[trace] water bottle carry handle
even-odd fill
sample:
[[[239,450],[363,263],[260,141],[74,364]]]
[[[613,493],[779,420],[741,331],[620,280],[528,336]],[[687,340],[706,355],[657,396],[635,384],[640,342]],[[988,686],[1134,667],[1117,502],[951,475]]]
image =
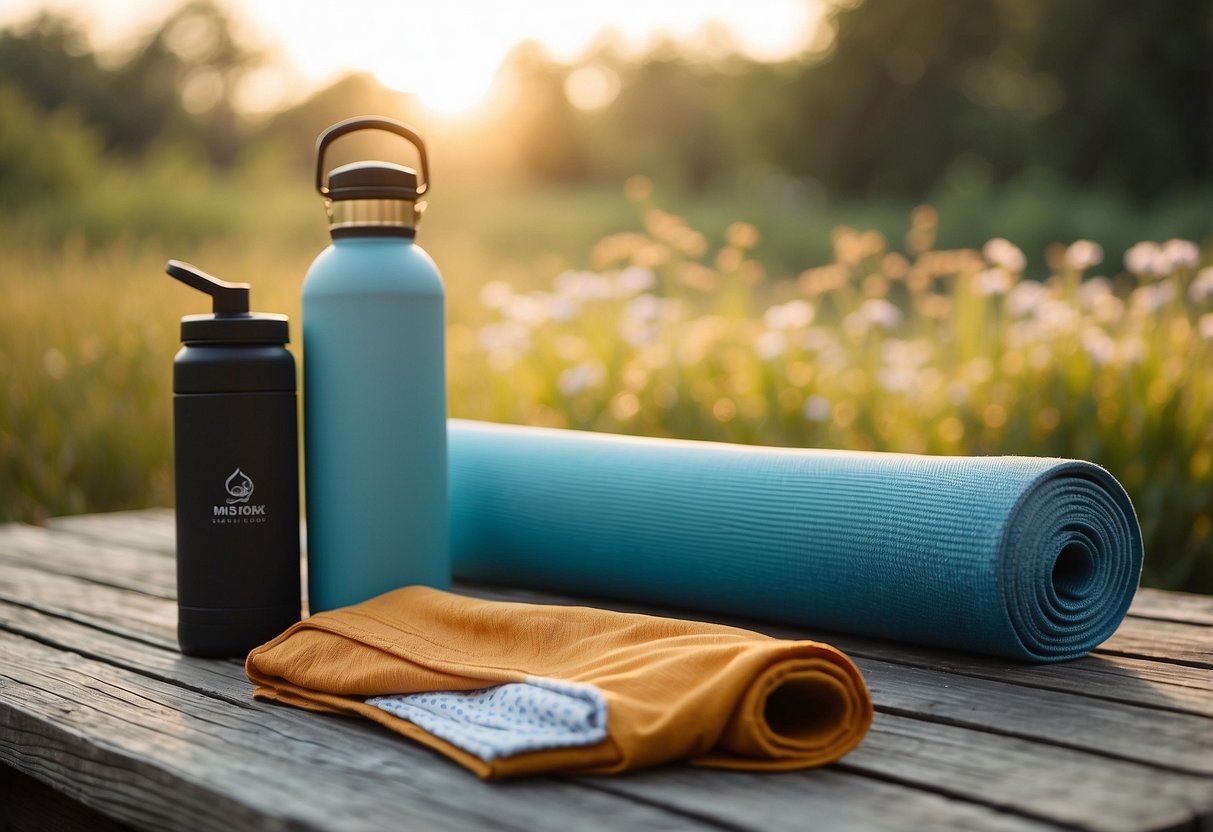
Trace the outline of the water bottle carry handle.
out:
[[[320,135],[317,141],[317,161],[315,175],[316,190],[323,196],[327,196],[329,192],[324,170],[324,158],[329,145],[337,139],[350,133],[365,129],[378,129],[395,134],[409,141],[419,152],[421,172],[421,180],[416,188],[418,197],[428,190],[430,182],[427,154],[423,140],[419,134],[401,122],[389,118],[376,116],[360,116],[344,120],[331,126]]]

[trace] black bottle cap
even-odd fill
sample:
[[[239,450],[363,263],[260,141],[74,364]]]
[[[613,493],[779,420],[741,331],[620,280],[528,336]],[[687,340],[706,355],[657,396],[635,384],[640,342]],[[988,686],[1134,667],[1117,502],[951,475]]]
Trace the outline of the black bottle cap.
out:
[[[418,198],[418,178],[415,170],[398,164],[380,161],[362,161],[340,166],[329,173],[327,197],[335,201],[351,199],[390,199],[414,201]]]
[[[186,315],[181,319],[181,340],[188,343],[205,342],[257,343],[285,344],[289,342],[289,322],[285,315],[249,312],[249,285],[245,283],[230,283],[214,277],[187,263],[170,259],[166,267],[166,274],[213,297],[213,314]]]
[[[380,116],[359,116],[334,124],[321,133],[317,141],[317,158],[315,172],[315,188],[322,196],[331,199],[381,198],[415,200],[430,189],[430,177],[426,148],[422,137],[411,128],[396,120]],[[330,144],[341,137],[357,131],[371,129],[389,132],[403,138],[413,145],[419,154],[421,182],[413,169],[381,161],[359,162],[334,169],[329,175],[329,181],[325,181],[325,164],[326,152]],[[349,193],[337,194],[338,189],[356,189],[365,187],[394,189],[395,193],[385,197]]]

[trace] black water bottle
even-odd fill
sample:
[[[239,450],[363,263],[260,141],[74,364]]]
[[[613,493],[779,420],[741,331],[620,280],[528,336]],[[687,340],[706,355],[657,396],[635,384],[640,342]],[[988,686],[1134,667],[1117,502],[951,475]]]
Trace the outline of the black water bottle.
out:
[[[249,312],[249,285],[223,282],[185,263],[170,260],[166,270],[169,275],[213,297],[213,314],[185,316],[180,323],[183,345],[173,364],[177,552],[178,640],[182,653],[195,656],[241,657],[300,619],[300,542],[295,361],[285,346],[290,337],[286,316]]]

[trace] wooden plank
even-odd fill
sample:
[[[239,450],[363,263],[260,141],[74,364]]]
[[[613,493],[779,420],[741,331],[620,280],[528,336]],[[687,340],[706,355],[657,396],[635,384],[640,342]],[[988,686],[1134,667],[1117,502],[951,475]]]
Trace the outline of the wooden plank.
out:
[[[8,562],[0,564],[0,599],[28,605],[38,609],[171,649],[176,648],[176,603],[168,599],[94,583],[70,576],[44,572],[26,565]]]
[[[69,799],[45,784],[8,766],[0,765],[0,794],[4,799],[0,801],[0,830],[7,832],[102,832],[128,832],[130,827],[114,822],[105,816]]]
[[[866,676],[877,706],[893,713],[923,716],[980,730],[1004,733],[1185,771],[1213,772],[1213,719],[1091,699],[1074,693],[1040,690],[922,668],[860,658],[856,659]],[[21,566],[0,567],[0,591],[5,587],[8,573],[17,572],[29,579],[16,578],[19,590],[9,598],[50,610],[66,604],[82,622],[97,616],[113,630],[112,623],[130,603],[129,594],[108,587],[72,586],[72,578],[36,574]],[[172,649],[173,605],[157,599],[144,599],[160,609],[146,609],[148,629],[160,632],[152,641]]]
[[[1149,659],[1187,665],[1200,668],[1213,669],[1213,627],[1163,620],[1133,617],[1127,619],[1112,637],[1099,648],[1101,652]]]
[[[1149,764],[1169,770],[1213,776],[1213,719],[1189,714],[1168,712],[1056,691],[1028,688],[937,671],[860,658],[855,660],[862,672],[878,708],[888,713],[931,719],[947,724],[958,725]]]
[[[636,822],[649,829],[660,809],[668,813],[657,825],[664,828],[801,829],[805,815],[842,820],[855,829],[904,829],[907,819],[932,828],[1020,830],[1050,828],[972,804],[839,772],[802,772],[794,789],[787,789],[787,776],[755,777],[738,793],[734,774],[683,769],[688,786],[666,810],[663,787],[655,796],[642,773],[619,781],[580,780],[562,787],[547,781],[531,781],[531,792],[541,782],[565,796],[563,800],[543,791],[544,824],[531,817],[533,796],[502,804],[497,790],[516,797],[521,784],[490,786],[488,791],[463,770],[374,726],[254,702],[232,709],[230,686],[222,697],[200,702],[197,692],[167,691],[153,679],[85,659],[68,660],[57,650],[41,644],[20,650],[19,682],[37,691],[20,702],[53,724],[38,726],[20,725],[19,748],[37,748],[41,766],[49,759],[71,773],[71,783],[85,782],[105,796],[104,805],[118,798],[116,783],[136,790],[149,773],[132,767],[149,762],[173,763],[189,781],[184,805],[176,808],[189,827],[216,828],[224,814],[240,822],[239,806],[200,807],[191,792],[211,783],[228,799],[273,812],[323,793],[325,803],[333,802],[333,784],[353,780],[342,800],[358,800],[358,823],[347,825],[333,819],[346,815],[340,801],[318,826],[360,828],[390,822],[406,795],[409,816],[454,818],[443,827],[475,822],[494,828],[595,828],[583,815],[593,810],[605,829]],[[51,734],[63,726],[57,718],[64,709],[90,713],[71,727],[96,729],[89,744],[112,742],[116,736],[135,746],[121,763],[106,758],[106,771],[120,774],[106,779],[66,749]],[[445,805],[417,812],[414,800],[430,799],[434,787],[459,804],[460,813]],[[140,810],[120,816],[128,822],[154,826],[165,824],[165,807],[155,807],[150,818]],[[193,684],[235,684],[223,674],[196,674]],[[297,760],[299,743],[306,744],[310,756],[324,753],[326,768],[319,770],[316,759]],[[738,798],[749,796],[748,822],[736,817]],[[46,616],[40,623],[52,629],[81,626]],[[143,807],[146,796],[126,793],[124,805]],[[396,782],[419,779],[418,768],[434,773],[421,784]],[[211,769],[238,770],[239,784]],[[414,763],[407,769],[392,770],[390,765],[403,757]],[[369,775],[392,780],[372,788],[364,781]],[[132,720],[154,735],[149,738],[125,725]],[[11,742],[0,716],[0,747]],[[218,663],[180,658],[180,664],[194,666]],[[49,690],[65,697],[46,705]],[[135,645],[143,657],[158,651]],[[286,780],[298,793],[283,795]],[[194,718],[203,721],[204,729],[190,728]],[[171,751],[186,752],[188,765]],[[93,639],[111,640],[116,637],[100,633]],[[173,801],[180,795],[180,785],[173,785]],[[762,794],[774,783],[774,795]],[[722,786],[731,796],[721,800]]]
[[[1164,828],[1195,816],[1193,807],[1213,805],[1213,780],[1161,772],[1144,765],[1105,759],[1093,755],[978,731],[880,714],[861,748],[847,757],[841,769],[1009,812],[1067,825],[1085,819],[1088,828],[1117,832],[1138,828]],[[90,658],[101,656],[118,666],[152,678],[167,680],[240,706],[246,705],[249,688],[239,664],[187,659],[69,621],[15,605],[0,603],[0,629],[74,650]],[[808,793],[819,787],[820,777],[806,774]]]
[[[33,566],[43,571],[85,578],[91,581],[141,592],[172,600],[176,598],[175,561],[167,559],[161,554],[57,532],[40,527],[14,525],[0,528],[0,562],[10,562]]]
[[[250,702],[251,688],[241,660],[200,660],[181,655],[172,644],[153,645],[94,627],[87,623],[44,612],[36,608],[0,599],[0,631],[7,632],[91,659],[127,669],[145,676],[178,685],[243,707]]]
[[[47,528],[53,531],[113,545],[170,556],[175,552],[175,527],[172,509],[149,509],[141,511],[127,511],[53,518],[48,521]]]
[[[856,778],[836,766],[805,773],[768,774],[745,772],[717,773],[683,767],[669,767],[634,776],[586,781],[602,792],[673,808],[691,817],[711,817],[725,829],[771,832],[803,832],[816,829],[865,830],[971,830],[975,832],[1011,832],[1015,830],[1058,830],[1056,826],[1009,813],[878,780]]]
[[[1213,595],[1175,592],[1169,592],[1148,588],[1140,588],[1136,594],[1129,611],[1130,616],[1161,619],[1186,623],[1213,626]]]
[[[689,826],[681,812],[614,797],[598,790],[537,779],[502,786],[484,783],[430,751],[403,741],[386,742],[374,725],[249,701],[243,707],[9,634],[3,636],[3,650],[14,660],[0,671],[7,683],[0,715],[0,760],[36,776],[78,800],[121,821],[149,829],[323,829],[380,830],[385,828],[567,830],[571,820],[581,829],[674,828]]]
[[[1089,753],[996,734],[881,713],[865,741],[838,765],[844,768],[947,794],[984,800],[990,806],[1029,814],[1052,822],[1104,832],[1129,832],[1146,829],[1176,829],[1213,819],[1213,778],[1165,773],[1141,764],[1098,757]]]
[[[1213,774],[1213,719],[1191,714],[1160,711],[1151,708],[1091,698],[1072,692],[1023,687],[1002,682],[855,656],[878,706],[896,714],[920,714],[940,721],[1052,743],[1192,773]],[[30,604],[42,610],[67,610],[80,621],[97,621],[110,630],[124,634],[134,631],[150,642],[174,648],[175,607],[171,602],[104,586],[90,584],[65,576],[47,575],[21,565],[5,564],[0,565],[0,597]]]
[[[1160,690],[1160,684],[1191,692],[1188,701],[1177,703],[1172,699],[1170,710],[1186,711],[1188,715],[1203,714],[1207,719],[1208,713],[1195,705],[1203,690],[1207,692],[1210,673],[1183,665],[1165,665],[1148,659],[1130,658],[1116,655],[1085,660],[1080,663],[1035,667],[874,642],[877,656],[883,656],[884,664],[894,669],[895,673],[900,665],[932,662],[931,653],[944,657],[945,663],[917,669],[936,673],[946,681],[966,678],[957,674],[981,676],[984,674],[998,674],[1000,667],[1016,676],[1021,670],[1025,675],[1015,680],[1016,685],[1002,685],[1001,682],[996,687],[1032,686],[1033,687],[1053,688],[1057,692],[1068,691],[1069,696],[1083,692],[1086,696],[1102,696],[1113,701],[1105,704],[1115,704],[1119,697],[1138,697],[1129,701],[1146,702],[1158,709],[1168,708],[1168,697]],[[878,750],[880,742],[893,743],[879,759],[889,762],[899,759],[896,750],[904,744],[912,747],[930,742],[930,737],[940,730],[946,735],[947,731],[960,732],[958,741],[944,744],[977,749],[978,752],[995,744],[989,756],[997,760],[1007,749],[997,743],[1009,743],[1013,752],[1016,743],[1022,743],[1043,762],[1038,767],[1044,773],[1036,784],[1040,788],[1052,783],[1066,782],[1064,762],[1067,760],[1072,764],[1075,759],[1083,761],[1084,771],[1097,769],[1101,772],[1110,765],[1120,774],[1114,775],[1123,780],[1127,772],[1143,770],[1157,775],[1159,772],[1139,762],[1120,761],[1099,756],[1089,750],[1080,750],[1080,747],[1071,747],[1072,738],[1062,735],[1062,745],[1045,745],[1045,742],[1053,742],[1050,738],[1031,738],[1016,735],[1013,731],[1008,731],[1006,725],[987,725],[981,721],[989,715],[967,714],[965,719],[958,719],[954,713],[946,712],[948,708],[954,708],[955,703],[945,708],[945,714],[923,709],[922,713],[930,714],[929,719],[943,720],[942,725],[918,720],[919,712],[913,712],[913,718],[896,716],[905,712],[896,704],[889,706],[882,693],[877,695],[878,704],[886,710],[877,720],[877,725],[861,750],[868,748],[872,742]],[[944,797],[950,796],[945,784],[947,783],[946,761],[931,761],[917,751],[907,756],[903,752],[902,757],[906,761],[901,770],[865,764],[862,755],[849,757],[843,770],[860,772],[871,777],[880,777],[890,781],[890,784],[905,783],[914,784],[916,788],[942,790]],[[102,597],[100,602],[93,600],[92,613],[100,613],[103,621],[107,619],[111,632],[130,632],[116,625],[112,617],[116,607],[121,607],[123,602],[111,596],[116,590],[112,587],[90,589],[88,583],[76,581],[78,591],[71,590],[72,579],[60,576],[60,582],[33,581],[40,593],[49,591],[53,597],[50,601],[81,600],[78,595],[99,595]],[[1014,772],[991,770],[989,766],[983,768],[970,762],[964,769],[978,779],[986,777],[992,782],[1020,783],[1017,787],[1021,793],[1032,790],[1027,787],[1033,782],[1030,776],[1019,775],[1017,780]],[[1020,812],[1068,823],[1072,821],[1059,814],[1060,810],[1050,808],[1047,801],[1023,804]],[[1138,802],[1147,807],[1167,809],[1168,799],[1162,799],[1158,805],[1151,803],[1151,795],[1174,796],[1167,789],[1179,789],[1181,786],[1156,787],[1138,796]],[[1111,681],[1105,680],[1101,694],[1090,690],[1073,691],[1073,685],[1064,685],[1067,679],[1072,683],[1075,678],[1085,679],[1087,684],[1097,676],[1111,677]],[[1161,667],[1174,675],[1150,678],[1151,684],[1139,685],[1137,692],[1125,682],[1132,679],[1135,672],[1148,670],[1158,674]],[[924,737],[900,736],[908,732],[904,728],[888,731],[889,720],[904,720],[923,727]],[[243,678],[238,666],[226,663],[206,663],[226,668],[220,675],[233,674],[229,682],[240,683]],[[57,620],[73,626],[86,626],[82,623],[89,620],[91,613],[82,615],[79,611],[68,613],[77,620],[71,621],[59,618]],[[513,600],[535,600],[544,602],[585,603],[584,601],[546,597],[512,598]],[[990,807],[997,809],[1005,804],[1000,802],[1006,796],[999,792],[987,797]],[[159,622],[159,632],[171,636],[172,606],[169,604],[169,629],[165,627],[162,616]],[[1148,646],[1151,639],[1160,636],[1156,629],[1140,636]],[[1184,775],[1167,775],[1176,779],[1166,781],[1180,784],[1189,783],[1191,778],[1186,778]],[[649,800],[645,792],[647,786],[629,797],[636,800]],[[716,817],[715,822],[727,826],[732,822],[727,813]],[[969,786],[964,786],[959,793],[967,794],[967,799],[974,800],[977,797]],[[1204,805],[1200,794],[1186,796],[1196,806]],[[30,567],[28,563],[11,564],[18,572]],[[154,640],[171,647],[171,638],[156,638]],[[631,782],[631,777],[621,781],[610,780],[608,788],[616,788],[616,782]],[[3,530],[0,529],[0,561],[3,557]],[[1128,789],[1113,790],[1117,794],[1131,795],[1135,793]],[[803,632],[779,633],[780,635],[792,635],[793,637],[805,637]],[[184,684],[211,684],[204,680],[195,679]],[[114,549],[110,554],[120,559],[122,550]],[[1117,817],[1133,817],[1122,811],[1114,813]],[[997,676],[983,680],[991,683],[998,682]],[[1116,828],[1115,826],[1095,825],[1092,828]],[[921,783],[915,781],[911,775],[920,774]],[[32,614],[42,614],[26,606],[25,609]],[[0,588],[3,587],[3,570],[0,570]],[[764,782],[766,779],[787,779],[762,776],[759,779]],[[1072,673],[1071,668],[1081,668],[1081,674]],[[1046,674],[1044,679],[1032,675],[1038,672]],[[139,645],[133,646],[137,653],[145,649]],[[1020,693],[1032,696],[1030,687]],[[37,596],[33,600],[38,603],[48,599],[44,596],[39,600]],[[1047,788],[1040,789],[1045,796],[1051,794]],[[1132,712],[1122,713],[1125,718],[1132,718]],[[1203,688],[1198,686],[1198,680],[1206,680]],[[1050,702],[1036,706],[1048,709]],[[174,655],[174,662],[186,661]],[[1088,687],[1100,688],[1097,684],[1089,684]],[[759,627],[741,622],[742,626]],[[1019,715],[1023,716],[1023,709],[1020,706]],[[311,721],[317,717],[306,715]],[[606,603],[603,606],[620,606]],[[1059,794],[1056,798],[1058,802],[1062,801]],[[1171,619],[1156,619],[1165,622]],[[710,803],[713,798],[710,794],[708,797]],[[171,562],[164,567],[171,568]],[[49,609],[55,609],[52,602]],[[909,694],[913,700],[913,690]],[[1005,805],[1013,805],[1013,800]],[[683,808],[690,810],[689,804]],[[1202,747],[1197,743],[1196,750]]]

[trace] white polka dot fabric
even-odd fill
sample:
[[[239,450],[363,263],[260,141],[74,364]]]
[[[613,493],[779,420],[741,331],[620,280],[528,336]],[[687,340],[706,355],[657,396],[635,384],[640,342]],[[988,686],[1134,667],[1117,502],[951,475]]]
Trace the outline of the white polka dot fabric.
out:
[[[593,745],[607,737],[607,703],[601,692],[594,686],[538,677],[528,677],[525,683],[514,683],[468,691],[448,691],[382,696],[366,699],[368,704],[408,721],[463,750],[487,761],[539,750]]]

